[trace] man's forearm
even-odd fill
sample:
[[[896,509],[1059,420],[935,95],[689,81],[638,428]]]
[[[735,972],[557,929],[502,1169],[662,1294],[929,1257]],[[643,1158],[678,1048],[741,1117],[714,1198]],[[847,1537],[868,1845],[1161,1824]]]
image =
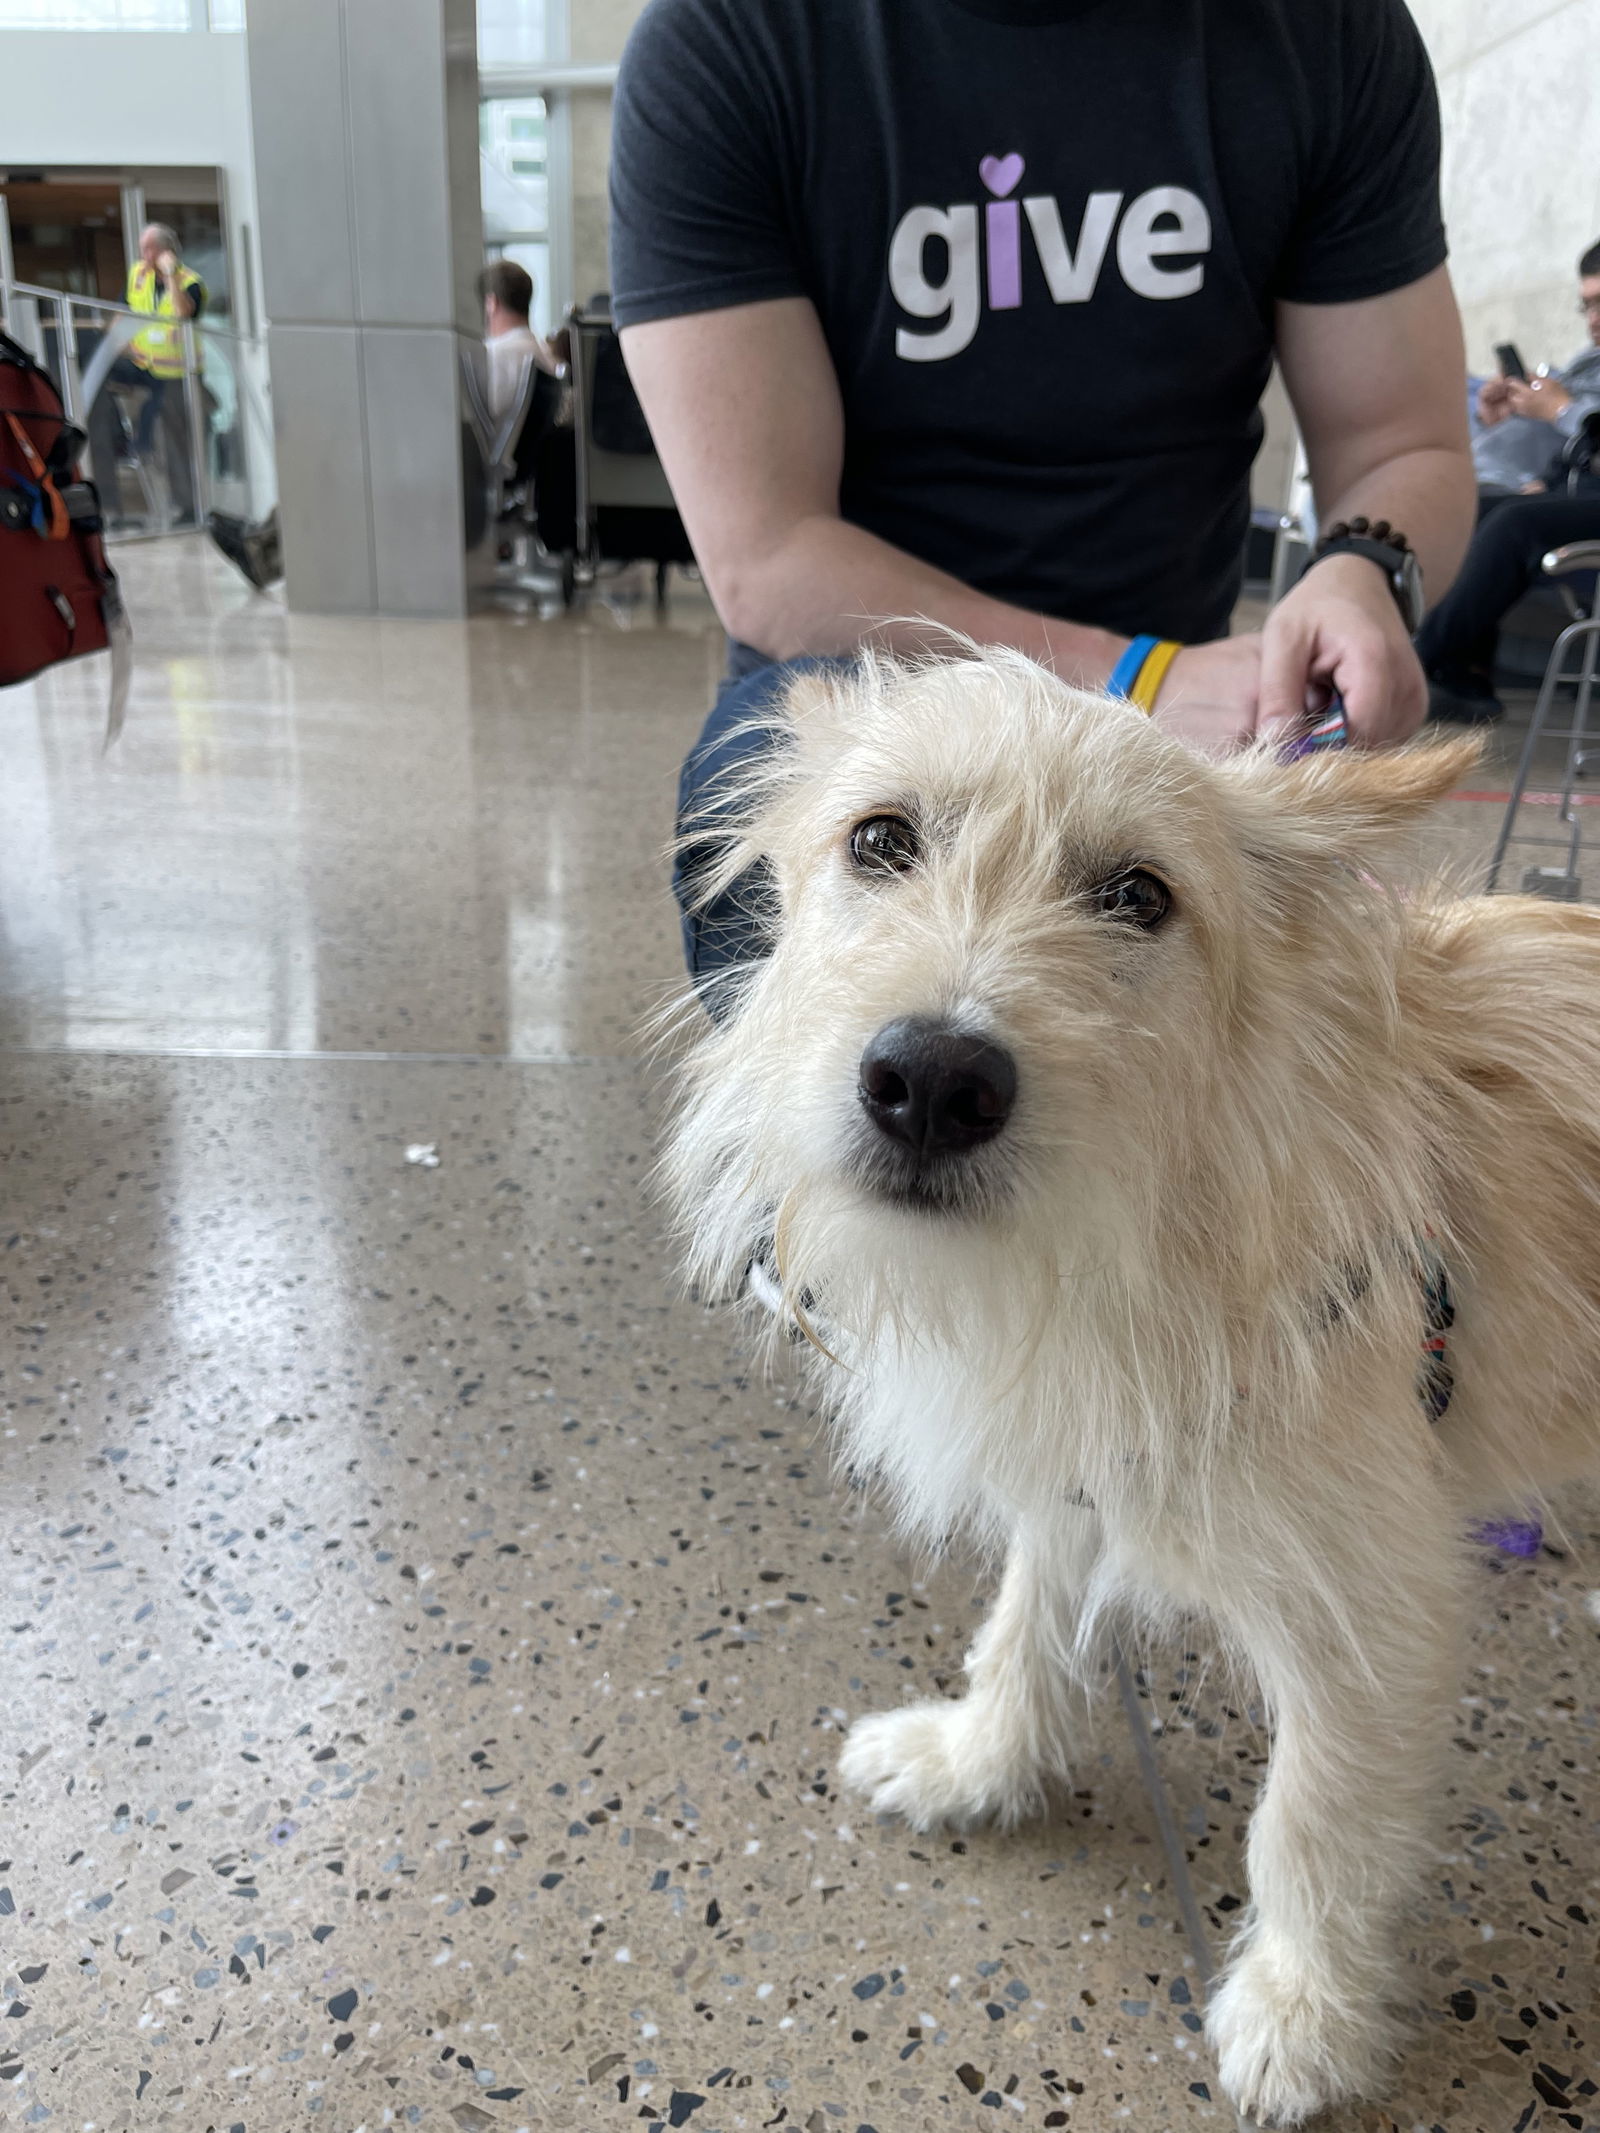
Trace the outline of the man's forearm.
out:
[[[1476,485],[1470,455],[1442,448],[1409,451],[1373,468],[1335,495],[1317,498],[1319,522],[1324,525],[1365,515],[1371,521],[1383,519],[1405,534],[1420,563],[1426,597],[1430,607],[1444,595],[1457,572],[1475,521]]]
[[[903,654],[939,648],[943,631],[958,631],[981,643],[1009,645],[1050,666],[1066,680],[1081,686],[1102,686],[1128,640],[1112,632],[1049,617],[993,599],[837,517],[821,514],[798,521],[775,550],[725,570],[712,588],[731,632],[777,658],[848,653],[869,642]]]

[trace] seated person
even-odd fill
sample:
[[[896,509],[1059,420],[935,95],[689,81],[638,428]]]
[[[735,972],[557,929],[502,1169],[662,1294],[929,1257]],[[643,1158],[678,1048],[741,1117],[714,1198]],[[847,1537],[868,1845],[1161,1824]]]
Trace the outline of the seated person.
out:
[[[1480,519],[1491,506],[1511,496],[1543,492],[1550,463],[1552,440],[1550,424],[1533,416],[1514,414],[1505,406],[1503,388],[1513,381],[1498,377],[1469,377],[1469,418],[1472,456],[1478,484]]]
[[[1543,369],[1530,380],[1496,377],[1484,380],[1477,397],[1477,422],[1473,450],[1482,488],[1527,494],[1530,483],[1544,484],[1550,457],[1577,436],[1587,416],[1600,411],[1600,245],[1598,241],[1583,254],[1578,264],[1580,308],[1588,331],[1588,342],[1562,370]]]
[[[479,292],[484,304],[488,399],[491,413],[498,420],[515,401],[521,385],[524,364],[529,357],[537,368],[555,377],[561,368],[551,349],[531,326],[530,315],[534,294],[533,280],[524,268],[511,259],[499,259],[487,266],[479,276]]]
[[[1563,370],[1524,380],[1495,377],[1484,382],[1477,395],[1473,458],[1479,481],[1479,526],[1455,584],[1425,620],[1414,641],[1430,685],[1430,717],[1478,722],[1498,717],[1503,709],[1494,693],[1492,676],[1500,619],[1536,579],[1543,554],[1567,542],[1600,537],[1600,474],[1591,462],[1574,466],[1562,456],[1577,443],[1587,418],[1600,412],[1600,242],[1579,259],[1580,306],[1589,330],[1589,343]]]

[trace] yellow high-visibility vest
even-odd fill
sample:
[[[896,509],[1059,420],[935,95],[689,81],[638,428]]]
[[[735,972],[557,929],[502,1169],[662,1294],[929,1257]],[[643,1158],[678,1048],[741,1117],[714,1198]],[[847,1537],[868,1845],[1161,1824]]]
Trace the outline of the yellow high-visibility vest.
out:
[[[181,324],[176,311],[172,281],[166,281],[158,298],[156,270],[141,259],[128,270],[127,303],[133,309],[167,322],[142,330],[134,337],[130,352],[135,361],[157,378],[170,379],[183,375],[184,363]],[[185,293],[198,288],[204,297],[204,283],[199,275],[181,264],[176,275],[177,284]]]

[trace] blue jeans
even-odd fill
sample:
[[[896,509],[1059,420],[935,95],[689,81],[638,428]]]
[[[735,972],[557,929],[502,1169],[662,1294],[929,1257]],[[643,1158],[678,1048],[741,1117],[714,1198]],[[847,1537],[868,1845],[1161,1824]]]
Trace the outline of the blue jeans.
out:
[[[701,873],[719,856],[727,841],[728,784],[775,745],[772,730],[757,723],[799,673],[851,665],[844,659],[804,658],[788,662],[774,661],[742,644],[730,644],[728,675],[679,778],[678,826],[680,843],[673,870],[673,889],[680,907],[685,959],[690,975],[698,982],[767,953],[766,931],[774,910],[772,886],[763,866],[750,869],[729,888],[705,902],[697,902]],[[714,1016],[720,987],[711,987],[705,998]]]

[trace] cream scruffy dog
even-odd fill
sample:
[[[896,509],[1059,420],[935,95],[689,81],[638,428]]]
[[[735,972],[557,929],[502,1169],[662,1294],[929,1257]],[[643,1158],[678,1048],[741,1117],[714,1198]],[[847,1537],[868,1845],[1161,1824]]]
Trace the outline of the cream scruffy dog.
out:
[[[1026,1816],[1071,1761],[1102,1624],[1135,1611],[1201,1610],[1259,1683],[1274,1734],[1269,1774],[1248,1833],[1252,1905],[1207,2015],[1224,2087],[1240,2109],[1285,2125],[1382,2085],[1398,2035],[1395,1922],[1425,1863],[1467,1609],[1468,1528],[1600,1463],[1600,914],[1526,899],[1399,894],[1384,852],[1474,761],[1471,741],[1286,763],[1263,751],[1206,762],[1127,707],[1070,690],[1018,655],[991,654],[912,668],[870,659],[857,672],[799,681],[780,712],[780,741],[749,786],[720,883],[764,860],[775,887],[771,956],[736,975],[729,1013],[693,1047],[665,1164],[699,1281],[736,1288],[753,1257],[774,1263],[854,1465],[878,1471],[905,1526],[934,1539],[962,1528],[1005,1557],[998,1598],[968,1657],[968,1693],[859,1720],[841,1759],[844,1779],[916,1826]],[[1418,1386],[1429,1271],[1444,1266],[1454,1294],[1453,1397],[1437,1420]]]

